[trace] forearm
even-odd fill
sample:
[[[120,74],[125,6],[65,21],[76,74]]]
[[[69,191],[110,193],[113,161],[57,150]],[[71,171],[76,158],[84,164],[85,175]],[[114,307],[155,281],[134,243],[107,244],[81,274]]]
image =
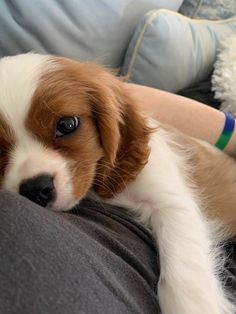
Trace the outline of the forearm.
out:
[[[133,84],[127,84],[127,87],[132,95],[137,100],[137,104],[140,108],[143,111],[162,122],[171,125],[184,133],[197,138],[202,139],[214,145],[217,141],[221,133],[224,126],[225,120],[224,114],[220,111],[193,100],[184,97],[169,93],[160,90]],[[236,133],[234,130],[232,137],[225,150],[230,155],[236,155]]]

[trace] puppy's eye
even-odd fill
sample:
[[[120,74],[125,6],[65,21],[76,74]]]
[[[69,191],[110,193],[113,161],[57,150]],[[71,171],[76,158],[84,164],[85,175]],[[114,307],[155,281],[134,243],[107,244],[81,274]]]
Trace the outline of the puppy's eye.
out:
[[[7,154],[7,150],[4,148],[0,148],[0,159],[5,157]]]
[[[58,120],[56,127],[56,131],[55,136],[57,137],[61,137],[68,134],[72,133],[79,128],[80,121],[78,117],[63,117]]]

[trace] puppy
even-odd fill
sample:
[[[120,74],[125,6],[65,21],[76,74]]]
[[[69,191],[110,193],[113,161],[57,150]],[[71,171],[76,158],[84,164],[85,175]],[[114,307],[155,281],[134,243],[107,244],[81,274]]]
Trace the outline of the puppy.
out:
[[[93,63],[82,63],[58,57],[34,54],[26,54],[0,59],[0,180],[1,188],[19,193],[42,206],[55,210],[65,210],[74,206],[91,191],[104,201],[128,208],[135,212],[143,223],[151,228],[159,249],[161,270],[158,291],[158,296],[163,314],[236,314],[236,309],[220,282],[220,271],[217,246],[221,241],[236,235],[236,162],[210,145],[182,134],[158,123],[144,118],[127,92],[125,85],[111,74]]]

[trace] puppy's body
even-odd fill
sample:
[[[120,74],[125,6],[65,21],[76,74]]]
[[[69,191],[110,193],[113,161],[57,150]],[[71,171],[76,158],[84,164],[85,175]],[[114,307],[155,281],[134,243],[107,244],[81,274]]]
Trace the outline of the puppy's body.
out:
[[[234,235],[235,225],[235,215],[232,211],[232,203],[236,200],[234,195],[230,198],[223,190],[231,187],[234,182],[227,179],[222,179],[222,184],[227,183],[222,189],[222,196],[217,189],[221,186],[211,188],[213,183],[217,185],[216,176],[217,166],[221,165],[222,159],[233,166],[228,175],[236,174],[235,163],[226,158],[210,147],[201,146],[199,142],[178,135],[180,141],[176,143],[176,136],[160,128],[152,137],[150,142],[151,151],[148,163],[134,181],[128,185],[126,189],[112,200],[113,204],[129,208],[138,213],[140,220],[151,228],[157,240],[160,255],[161,271],[159,285],[159,299],[163,313],[171,313],[175,314],[190,313],[235,313],[235,308],[226,299],[225,294],[217,277],[223,269],[223,260],[217,245],[230,235]],[[210,158],[208,166],[199,155]],[[191,162],[197,159],[201,162],[197,166]],[[212,194],[207,194],[212,188]],[[204,182],[206,186],[199,185]],[[222,203],[225,207],[219,207]],[[226,207],[230,201],[230,206]],[[200,172],[204,169],[205,173]]]
[[[207,144],[196,140],[161,125],[156,122],[145,120],[137,109],[134,102],[127,93],[123,84],[110,74],[94,64],[84,64],[60,58],[29,54],[0,60],[0,77],[1,81],[0,102],[1,153],[0,164],[2,187],[22,194],[42,205],[57,210],[64,210],[74,205],[92,189],[105,201],[129,208],[137,213],[140,220],[151,228],[158,244],[160,255],[161,272],[158,291],[161,307],[164,314],[236,314],[234,305],[228,298],[219,280],[220,271],[217,244],[229,237],[236,235],[236,165],[234,160]],[[63,134],[63,123],[68,123],[62,117],[75,117],[69,121],[76,123],[76,128],[68,134]]]

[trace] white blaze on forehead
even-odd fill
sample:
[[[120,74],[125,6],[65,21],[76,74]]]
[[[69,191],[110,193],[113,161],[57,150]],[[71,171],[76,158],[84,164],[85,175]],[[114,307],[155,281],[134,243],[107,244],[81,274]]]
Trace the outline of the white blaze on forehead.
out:
[[[24,54],[0,59],[0,113],[6,121],[17,134],[23,126],[26,117],[30,107],[32,97],[37,87],[40,78],[43,72],[50,68],[50,56],[30,53]]]

